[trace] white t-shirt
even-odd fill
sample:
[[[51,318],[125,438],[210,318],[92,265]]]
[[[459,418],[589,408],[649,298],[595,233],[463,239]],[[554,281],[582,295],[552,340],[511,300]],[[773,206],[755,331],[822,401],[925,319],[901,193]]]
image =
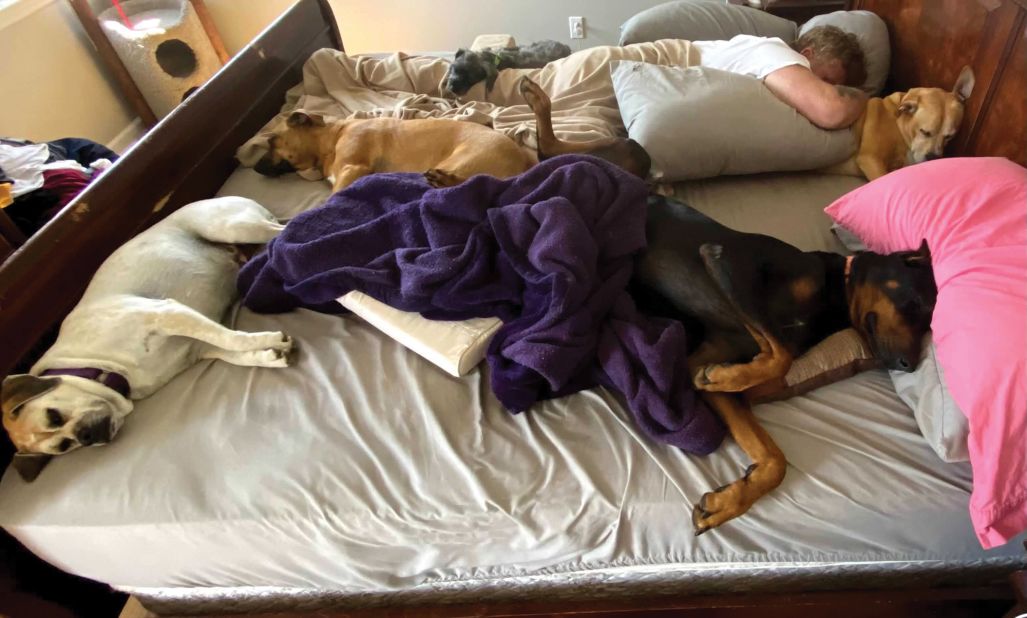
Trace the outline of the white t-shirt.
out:
[[[699,49],[701,57],[701,66],[722,70],[738,74],[749,75],[761,80],[774,71],[792,65],[800,65],[810,69],[810,65],[806,57],[791,48],[780,38],[759,37],[750,35],[738,35],[727,41],[697,41],[692,44]]]

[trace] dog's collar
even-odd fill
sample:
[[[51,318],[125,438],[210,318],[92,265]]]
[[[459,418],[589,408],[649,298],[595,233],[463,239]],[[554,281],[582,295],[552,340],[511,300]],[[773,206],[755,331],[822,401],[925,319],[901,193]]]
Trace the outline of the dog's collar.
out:
[[[848,285],[852,269],[852,266],[855,256],[851,255],[846,257],[844,269],[844,276],[845,284]]]
[[[118,373],[107,371],[97,368],[61,368],[57,369],[50,369],[43,371],[41,375],[45,376],[56,375],[65,375],[79,377],[91,380],[97,382],[114,390],[127,399],[129,398],[130,390],[130,385],[127,379],[122,375]]]

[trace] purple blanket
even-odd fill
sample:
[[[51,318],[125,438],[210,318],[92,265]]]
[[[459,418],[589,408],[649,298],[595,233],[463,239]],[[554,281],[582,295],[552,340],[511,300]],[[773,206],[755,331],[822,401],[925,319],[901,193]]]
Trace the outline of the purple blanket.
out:
[[[487,356],[494,393],[507,409],[519,413],[540,400],[603,384],[621,393],[645,433],[693,453],[707,454],[718,446],[725,432],[719,420],[699,401],[687,372],[684,331],[680,323],[641,316],[625,289],[632,273],[634,255],[645,247],[646,187],[642,181],[601,160],[583,156],[562,156],[543,162],[518,177],[504,180],[479,175],[457,187],[432,190],[419,174],[381,174],[369,176],[329,198],[326,203],[291,220],[282,234],[241,270],[238,282],[244,305],[258,312],[284,312],[299,306],[333,314],[345,311],[335,300],[356,289],[396,308],[447,321],[495,315],[505,321],[490,344]]]

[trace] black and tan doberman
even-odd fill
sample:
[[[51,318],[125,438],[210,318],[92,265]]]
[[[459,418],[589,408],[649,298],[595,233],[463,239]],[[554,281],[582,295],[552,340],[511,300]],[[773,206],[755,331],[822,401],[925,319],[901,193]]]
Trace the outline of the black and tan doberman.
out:
[[[742,478],[703,495],[692,513],[697,535],[746,512],[757,499],[780,484],[785,474],[786,458],[754,416],[741,394],[749,389],[784,377],[796,357],[830,334],[854,325],[876,356],[890,369],[911,371],[919,360],[923,335],[928,331],[937,293],[926,241],[918,250],[884,255],[866,252],[850,257],[824,252],[803,252],[773,237],[734,231],[681,203],[658,196],[649,198],[647,228],[648,247],[639,259],[631,291],[644,311],[682,320],[693,346],[688,360],[695,387],[702,392],[703,398],[724,420],[731,435],[753,462]]]

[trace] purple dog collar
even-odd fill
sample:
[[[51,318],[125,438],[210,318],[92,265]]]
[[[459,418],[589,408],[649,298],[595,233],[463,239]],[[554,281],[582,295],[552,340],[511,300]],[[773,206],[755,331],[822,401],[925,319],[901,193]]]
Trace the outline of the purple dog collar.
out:
[[[42,376],[64,375],[80,377],[97,382],[114,390],[124,397],[129,399],[130,387],[128,380],[122,375],[114,372],[110,372],[96,368],[62,368],[60,369],[49,369],[42,372]]]

